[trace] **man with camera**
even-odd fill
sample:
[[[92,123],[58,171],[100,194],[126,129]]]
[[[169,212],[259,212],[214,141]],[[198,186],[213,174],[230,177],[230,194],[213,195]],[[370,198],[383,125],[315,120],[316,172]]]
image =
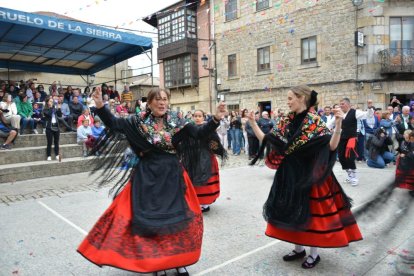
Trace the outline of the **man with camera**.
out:
[[[382,126],[375,131],[373,136],[367,141],[366,145],[369,152],[367,163],[368,166],[374,168],[385,168],[387,164],[394,161],[394,154],[390,152],[388,146],[393,144],[392,140],[389,136],[386,130]]]

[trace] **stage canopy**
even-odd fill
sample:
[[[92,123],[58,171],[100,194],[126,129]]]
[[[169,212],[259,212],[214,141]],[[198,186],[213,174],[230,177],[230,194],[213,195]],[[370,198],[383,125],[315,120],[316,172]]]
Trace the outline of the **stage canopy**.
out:
[[[140,54],[152,48],[152,42],[150,38],[82,22],[34,13],[29,13],[0,7],[0,68],[5,68],[36,72],[43,72],[80,75],[90,75],[132,57]]]

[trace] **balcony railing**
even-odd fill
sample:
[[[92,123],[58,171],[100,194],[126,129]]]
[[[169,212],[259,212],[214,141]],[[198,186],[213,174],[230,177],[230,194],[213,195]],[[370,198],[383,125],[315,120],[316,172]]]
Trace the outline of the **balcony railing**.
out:
[[[392,73],[414,73],[414,48],[396,48],[392,49],[387,49],[383,50],[378,53],[381,65],[381,73],[387,74]]]

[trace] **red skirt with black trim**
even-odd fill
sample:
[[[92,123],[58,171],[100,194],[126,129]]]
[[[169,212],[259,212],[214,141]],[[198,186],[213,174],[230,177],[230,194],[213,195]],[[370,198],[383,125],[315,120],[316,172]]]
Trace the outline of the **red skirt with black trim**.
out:
[[[197,198],[190,179],[185,171],[183,177],[186,184],[186,190],[185,199],[189,207],[195,215],[187,228],[178,233],[148,237],[142,237],[138,235],[132,235],[131,224],[132,213],[131,198],[131,183],[128,183],[123,190],[115,199],[110,206],[101,217],[78,248],[78,252],[90,261],[99,266],[107,265],[131,271],[145,273],[163,270],[190,265],[196,263],[199,259],[201,250],[203,231],[203,222],[201,212]]]
[[[199,186],[194,186],[196,191],[199,203],[199,204],[204,205],[208,205],[214,203],[219,196],[220,194],[220,182],[218,162],[216,157],[215,155],[211,155],[211,177],[205,182],[207,183],[202,184]]]
[[[350,242],[362,240],[362,236],[350,209],[344,206],[344,201],[340,195],[339,184],[330,175],[322,185],[313,185],[310,195],[310,205],[311,217],[309,222],[302,229],[294,230],[286,229],[274,226],[269,223],[267,224],[266,235],[281,240],[300,245],[318,247],[334,248],[347,246]],[[333,185],[332,193],[330,188],[332,184]]]
[[[395,183],[398,188],[401,188],[410,190],[414,190],[414,169],[411,165],[411,169],[405,170],[404,171],[401,167],[401,159],[399,156],[396,162],[396,174]]]

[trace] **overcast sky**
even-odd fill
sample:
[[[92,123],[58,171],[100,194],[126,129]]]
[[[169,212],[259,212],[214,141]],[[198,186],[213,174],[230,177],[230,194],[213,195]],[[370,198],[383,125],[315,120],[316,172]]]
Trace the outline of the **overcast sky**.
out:
[[[77,19],[95,24],[109,25],[114,27],[118,26],[120,31],[123,31],[122,28],[152,32],[157,33],[156,29],[138,19],[140,19],[164,8],[174,3],[178,2],[178,0],[98,0],[94,1],[86,0],[31,0],[0,0],[0,6],[3,7],[27,12],[48,11],[68,16]],[[133,68],[138,68],[151,65],[146,55],[140,55],[129,60],[129,65]],[[154,55],[155,57],[158,45],[156,37],[156,34],[141,33],[137,32],[136,34],[147,36],[153,39]],[[154,75],[158,76],[158,68],[156,66]],[[135,74],[144,73],[140,70],[133,73]],[[158,61],[154,58],[154,64]]]

